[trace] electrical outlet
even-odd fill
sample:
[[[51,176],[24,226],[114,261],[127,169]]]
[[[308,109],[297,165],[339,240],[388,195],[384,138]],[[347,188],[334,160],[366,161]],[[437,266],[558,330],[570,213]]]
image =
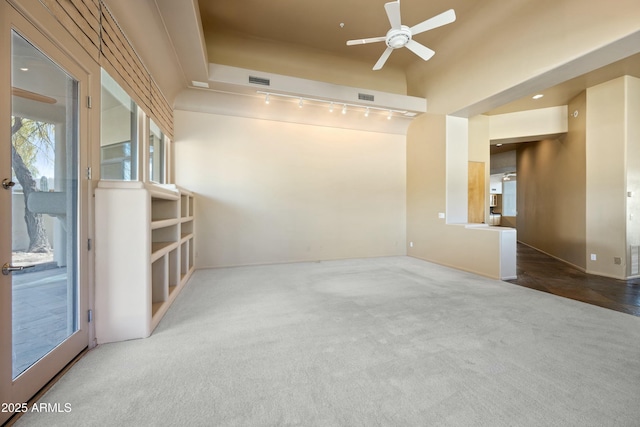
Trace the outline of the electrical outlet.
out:
[[[619,265],[621,265],[621,258],[619,257],[614,257],[614,264]]]
[[[592,253],[590,257],[591,261],[596,261],[597,259],[597,255]]]
[[[441,213],[443,212],[439,213],[438,214],[438,218],[440,219],[444,219],[445,217],[445,213]]]

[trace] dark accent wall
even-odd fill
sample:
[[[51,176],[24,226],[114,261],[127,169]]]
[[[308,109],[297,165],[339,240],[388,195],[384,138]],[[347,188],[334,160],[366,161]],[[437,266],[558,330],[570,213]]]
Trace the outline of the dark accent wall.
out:
[[[569,118],[567,134],[555,140],[546,140],[525,144],[518,149],[516,158],[518,179],[517,200],[517,224],[518,240],[524,243],[583,269],[586,267],[586,92],[583,92],[569,103]],[[577,117],[570,115],[575,111],[579,111]]]

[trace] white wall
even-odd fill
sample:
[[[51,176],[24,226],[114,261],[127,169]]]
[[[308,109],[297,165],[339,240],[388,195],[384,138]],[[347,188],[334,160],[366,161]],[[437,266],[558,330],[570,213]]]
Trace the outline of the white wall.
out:
[[[397,255],[406,255],[406,171],[405,136],[186,111],[175,110],[175,148],[176,183],[196,192],[196,268],[298,261]]]
[[[468,151],[469,139],[468,120],[464,118],[446,116],[446,188],[447,192],[446,205],[446,213],[447,223],[467,223],[468,217]]]
[[[615,257],[626,259],[626,175],[625,166],[627,123],[625,96],[626,96],[625,76],[587,89],[586,148],[586,258],[586,270],[591,273],[619,278],[625,278],[625,265],[613,263]],[[591,260],[591,254],[595,254],[596,260]]]
[[[551,135],[563,134],[567,132],[568,128],[568,106],[560,106],[503,114],[489,116],[490,128],[490,138],[492,142],[500,143],[517,142],[525,142],[544,139]]]
[[[640,274],[640,79],[627,76],[626,81],[627,88],[626,107],[628,120],[627,121],[627,156],[626,160],[627,176],[627,234],[628,256],[627,276],[635,276]]]

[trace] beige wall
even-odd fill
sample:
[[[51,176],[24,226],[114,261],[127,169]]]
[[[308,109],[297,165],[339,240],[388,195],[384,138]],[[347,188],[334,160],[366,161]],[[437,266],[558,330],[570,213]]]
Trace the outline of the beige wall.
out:
[[[637,177],[640,170],[637,158],[640,130],[640,110],[637,105],[640,94],[639,79],[627,76],[587,89],[587,98],[587,261],[588,271],[598,274],[626,279],[631,273],[632,261],[629,256],[631,245],[637,245],[638,239],[637,232],[640,228],[637,217],[637,210],[632,209],[638,205],[633,195],[640,194]],[[590,260],[590,254],[596,254],[597,260]],[[621,261],[618,265],[616,258]]]
[[[405,136],[219,115],[178,110],[174,113],[177,138],[174,145],[177,183],[196,192],[197,267],[208,267],[395,255],[405,255],[406,209],[405,179],[406,173]]]
[[[518,176],[517,199],[517,222],[518,240],[524,243],[579,267],[585,269],[586,232],[585,215],[586,180],[585,173],[585,118],[587,114],[585,110],[586,96],[582,93],[570,103],[570,111],[578,110],[580,114],[569,121],[569,132],[563,137],[553,140],[545,140],[526,144],[517,150],[517,170]]]
[[[627,276],[635,276],[640,274],[640,79],[634,78],[627,78],[626,82],[628,94],[626,101],[627,117],[627,191],[631,192],[631,196],[627,198],[627,240],[628,249],[627,259],[628,261]],[[630,251],[633,246],[635,251]]]
[[[429,112],[451,114],[476,104],[484,106],[482,111],[472,111],[468,116],[476,115],[583,73],[590,67],[597,68],[599,59],[610,63],[613,57],[595,58],[577,63],[565,70],[559,70],[563,65],[640,30],[640,2],[633,0],[592,1],[574,0],[512,0],[508,1],[491,0],[484,1],[475,9],[472,16],[462,17],[453,25],[457,29],[438,45],[438,61],[416,62],[407,72],[408,95],[427,97],[429,104]],[[559,80],[548,72],[556,69],[563,79]]]
[[[364,88],[406,95],[407,91],[405,72],[388,64],[381,70],[375,72],[371,71],[371,63],[353,60],[310,48],[258,39],[236,34],[210,32],[205,34],[207,41],[208,56],[210,62],[220,64],[319,81],[360,88]]]
[[[134,1],[128,0],[103,0],[134,47],[135,51],[140,57],[155,81],[168,101],[172,105],[177,94],[185,87],[187,82],[176,56],[174,48],[167,34],[166,28],[155,1],[139,0]]]
[[[446,178],[447,121],[444,115],[423,114],[412,122],[407,140],[407,242],[413,243],[407,249],[408,255],[491,277],[500,278],[500,235],[485,229],[466,228],[462,225],[448,225],[445,219],[439,218],[438,213],[446,213],[447,201],[446,189],[443,184]]]
[[[437,60],[426,62],[417,61],[406,74],[389,66],[378,72],[371,72],[369,63],[337,58],[323,52],[225,34],[209,45],[209,61],[230,65],[340,84],[427,97],[430,113],[447,114],[475,110],[481,105],[488,107],[469,115],[477,114],[560,81],[558,75],[566,79],[570,73],[581,73],[588,70],[566,65],[576,60],[581,67],[595,67],[593,52],[640,30],[640,4],[635,0],[614,0],[610,2],[584,2],[580,0],[545,1],[541,4],[527,0],[514,0],[507,3],[490,0],[474,9],[474,15],[466,23],[462,16],[456,24],[460,28],[438,46]],[[455,196],[453,203],[460,204],[458,188],[451,189],[447,177],[455,177],[454,171],[431,177],[427,186]],[[169,72],[173,67],[164,71],[155,59],[148,64],[163,89],[176,83]],[[137,38],[150,39],[146,34],[126,31],[136,46],[142,46],[141,54],[150,55],[160,47],[160,41],[137,43]],[[418,125],[409,129],[408,140],[428,140],[432,135],[422,133],[423,125]],[[414,205],[407,205],[408,215],[420,223],[420,228],[429,227],[429,220],[419,217]],[[450,200],[443,200],[439,211],[447,212]],[[458,262],[454,254],[442,262],[450,265]],[[421,168],[420,163],[409,162],[407,166],[409,177],[414,164]],[[124,0],[109,0],[109,4],[118,3],[126,9]],[[476,35],[473,42],[469,42],[469,31]],[[175,99],[170,94],[176,91],[166,89],[169,99]],[[460,152],[466,163],[468,153]],[[176,163],[179,175],[183,165]],[[577,61],[588,55],[590,60]],[[480,29],[474,25],[486,25]]]
[[[625,266],[614,264],[614,257],[625,258],[626,248],[626,189],[625,166],[626,135],[625,96],[625,78],[621,78],[587,89],[587,133],[586,137],[587,151],[587,266],[588,271],[598,274],[615,277],[625,277]],[[590,254],[596,254],[597,260],[590,260]]]

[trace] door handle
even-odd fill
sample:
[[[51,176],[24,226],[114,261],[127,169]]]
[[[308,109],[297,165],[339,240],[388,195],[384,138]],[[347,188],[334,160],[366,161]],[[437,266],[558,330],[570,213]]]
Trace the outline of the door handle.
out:
[[[11,187],[15,186],[15,182],[5,178],[2,182],[2,187],[7,190],[13,188]]]
[[[21,271],[28,268],[32,268],[36,266],[34,265],[20,266],[13,266],[8,263],[5,263],[2,267],[2,274],[5,275],[9,275],[11,272],[16,271]]]

